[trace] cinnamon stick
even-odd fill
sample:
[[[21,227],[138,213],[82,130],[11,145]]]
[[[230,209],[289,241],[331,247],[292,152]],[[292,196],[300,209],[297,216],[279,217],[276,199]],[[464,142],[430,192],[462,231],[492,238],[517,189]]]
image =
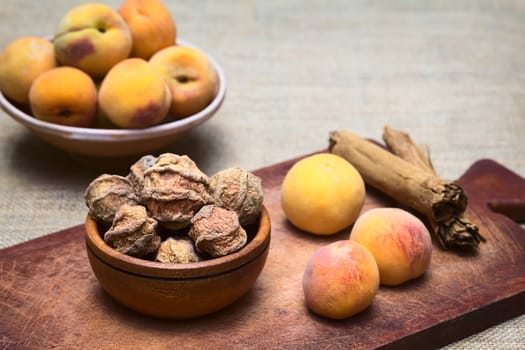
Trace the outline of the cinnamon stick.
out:
[[[392,153],[405,160],[417,166],[421,169],[429,172],[435,175],[438,175],[432,164],[429,153],[423,146],[417,144],[411,139],[410,135],[404,132],[385,125],[383,133],[383,139],[387,147]],[[480,242],[484,242],[485,238],[479,233],[479,228],[466,217],[462,214],[441,222],[434,228],[437,230],[436,234],[440,242],[443,247],[460,246],[478,246]]]
[[[424,216],[443,248],[449,248],[454,246],[477,245],[476,240],[465,239],[465,234],[469,235],[471,227],[460,237],[461,239],[451,241],[448,231],[457,224],[456,218],[461,217],[467,206],[467,197],[462,188],[453,182],[441,178],[431,171],[423,170],[418,166],[393,154],[382,147],[358,136],[350,131],[341,130],[330,132],[329,151],[346,159],[361,173],[365,182],[391,197],[400,203],[414,210]]]
[[[427,149],[420,145],[415,144],[412,140],[409,134],[399,130],[397,130],[387,125],[385,125],[383,133],[383,139],[391,152],[401,158],[417,166],[423,170],[436,174],[436,172],[433,166]]]

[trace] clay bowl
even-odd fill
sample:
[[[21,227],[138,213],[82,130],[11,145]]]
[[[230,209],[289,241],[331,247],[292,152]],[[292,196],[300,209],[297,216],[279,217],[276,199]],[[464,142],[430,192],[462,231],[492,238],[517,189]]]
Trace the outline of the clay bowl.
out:
[[[269,249],[271,225],[268,211],[264,207],[259,220],[253,228],[247,228],[249,243],[239,251],[223,257],[186,264],[168,264],[136,258],[117,252],[103,241],[96,222],[88,216],[85,221],[87,254],[93,271],[103,289],[118,302],[140,313],[163,318],[181,319],[202,316],[223,309],[248,292],[259,276],[265,264]]]
[[[216,96],[208,106],[196,114],[177,120],[170,119],[159,125],[143,129],[101,129],[64,126],[43,121],[33,117],[28,110],[16,105],[9,100],[0,92],[0,107],[16,121],[28,128],[32,133],[46,142],[71,154],[76,159],[85,164],[100,168],[121,163],[122,166],[127,166],[132,161],[136,160],[139,156],[152,153],[172,143],[191,129],[203,123],[212,117],[219,109],[225,97],[226,91],[226,82],[224,72],[222,68],[213,57],[206,53],[218,73],[219,84]],[[195,47],[196,46],[178,39],[176,43]]]

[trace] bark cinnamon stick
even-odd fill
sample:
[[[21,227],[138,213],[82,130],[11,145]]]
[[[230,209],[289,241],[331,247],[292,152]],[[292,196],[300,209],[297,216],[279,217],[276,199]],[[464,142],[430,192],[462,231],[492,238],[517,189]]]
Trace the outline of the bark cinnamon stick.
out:
[[[386,145],[391,152],[401,158],[417,166],[421,169],[429,172],[437,176],[435,169],[432,164],[429,153],[424,147],[415,143],[411,138],[409,134],[386,125],[383,132],[383,139]],[[478,227],[463,214],[443,221],[435,226],[437,236],[440,242],[443,247],[458,246],[478,246],[480,242],[484,242],[485,238],[480,233]]]
[[[453,182],[441,178],[433,172],[412,163],[393,154],[382,147],[345,130],[330,132],[329,151],[346,159],[356,167],[363,177],[366,183],[374,187],[424,216],[442,246],[446,248],[457,246],[477,246],[480,240],[478,236],[472,234],[472,228],[469,224],[460,236],[450,236],[450,229],[458,225],[456,218],[461,217],[467,206],[467,197],[462,188]]]
[[[401,158],[417,166],[423,170],[430,172],[437,175],[430,158],[428,150],[421,146],[414,143],[409,134],[386,125],[383,131],[383,139],[386,145],[391,152]]]

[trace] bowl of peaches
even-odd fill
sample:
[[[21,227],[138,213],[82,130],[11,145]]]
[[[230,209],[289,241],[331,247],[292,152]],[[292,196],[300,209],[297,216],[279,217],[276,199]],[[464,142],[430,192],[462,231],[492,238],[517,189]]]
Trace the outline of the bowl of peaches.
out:
[[[85,3],[72,8],[61,18],[53,35],[49,37],[21,37],[10,42],[0,53],[0,105],[5,112],[46,142],[81,158],[94,159],[128,158],[150,153],[168,145],[191,129],[205,122],[217,112],[225,98],[226,84],[223,70],[213,57],[195,46],[178,38],[175,23],[167,7],[158,0],[144,2],[125,0],[117,10],[100,3]]]

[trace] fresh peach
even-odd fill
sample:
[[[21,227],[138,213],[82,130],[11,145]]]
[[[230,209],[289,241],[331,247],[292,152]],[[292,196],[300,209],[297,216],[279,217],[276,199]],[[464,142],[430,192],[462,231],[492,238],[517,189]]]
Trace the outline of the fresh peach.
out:
[[[126,23],[117,11],[103,4],[97,3],[85,3],[72,8],[60,21],[54,39],[54,46],[57,59],[60,64],[72,66],[79,68],[95,78],[101,78],[108,72],[111,67],[129,56],[132,46],[132,39],[130,31]]]
[[[218,85],[218,76],[214,67],[206,55],[201,51],[197,49],[185,46],[176,46],[175,45],[163,49],[154,54],[149,61],[151,65],[165,77],[172,97],[170,112],[171,115],[177,118],[182,118],[198,112],[205,108],[213,99],[217,91]]]
[[[48,40],[37,37],[21,37],[13,41],[6,46],[0,55],[0,91],[8,98],[18,103],[25,104],[29,104],[29,89],[34,80],[42,73],[56,66],[53,44]]]
[[[119,13],[127,23],[132,35],[132,45],[131,56],[145,59],[149,59],[154,53],[164,48],[175,44],[176,38],[176,26],[169,11],[161,1],[157,0],[126,0],[118,10]]]
[[[91,77],[82,71],[76,68],[63,66],[54,68],[43,73],[36,78],[31,86],[29,93],[29,99],[32,113],[34,117],[45,121],[69,126],[88,127],[94,119],[97,108],[97,91],[94,83]]]
[[[283,181],[281,189],[281,206],[287,218],[293,225],[306,232],[319,235],[329,235],[337,233],[353,224],[363,207],[366,192],[364,182],[358,171],[347,161],[343,158],[330,153],[319,153],[302,159],[295,163],[287,173]]]
[[[114,66],[108,73],[102,82],[99,92],[99,105],[105,115],[111,123],[121,128],[143,128],[156,125],[163,121],[167,115],[170,105],[170,94],[163,77],[144,60],[139,58],[129,58]]]
[[[341,240],[324,246],[316,250],[310,257],[305,268],[302,283],[306,306],[315,313],[328,318],[341,319],[350,317],[366,309],[372,302],[379,288],[379,274],[377,265],[371,253],[363,246],[355,241]]]
[[[395,286],[419,277],[428,269],[431,260],[432,250],[432,243],[430,233],[422,221],[411,213],[399,208],[375,208],[367,211],[358,218],[353,227],[350,234],[350,240],[358,242],[367,247],[374,257],[379,268],[381,284]]]

